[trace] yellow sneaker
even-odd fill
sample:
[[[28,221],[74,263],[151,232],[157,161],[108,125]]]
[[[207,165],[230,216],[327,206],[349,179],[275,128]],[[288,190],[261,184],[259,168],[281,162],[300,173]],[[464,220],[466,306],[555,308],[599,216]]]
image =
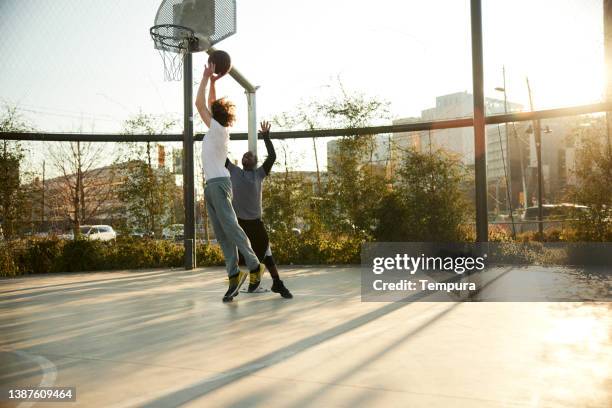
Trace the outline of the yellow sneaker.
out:
[[[255,291],[259,286],[260,285],[262,276],[265,269],[265,267],[263,264],[259,264],[259,267],[249,273],[249,283],[248,292],[251,293]]]
[[[239,273],[229,278],[229,285],[228,289],[223,298],[223,302],[231,302],[234,297],[238,295],[240,288],[246,280],[246,278],[249,274],[248,272],[244,272],[239,270]]]

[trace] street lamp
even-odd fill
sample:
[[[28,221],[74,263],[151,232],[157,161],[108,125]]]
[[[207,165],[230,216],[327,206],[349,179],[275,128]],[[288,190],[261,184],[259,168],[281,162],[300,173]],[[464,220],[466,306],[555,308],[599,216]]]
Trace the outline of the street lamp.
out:
[[[541,147],[541,132],[543,131],[548,134],[553,132],[548,125],[543,130],[540,126],[539,120],[534,122],[536,122],[535,132],[531,124],[526,131],[527,134],[535,133],[536,158],[537,162],[538,182],[538,196],[537,200],[538,206],[538,232],[542,238],[543,232],[543,174],[542,170]]]
[[[514,220],[512,199],[511,186],[511,177],[507,176],[510,171],[509,151],[508,122],[505,122],[505,128],[506,150],[508,154],[508,167],[506,167],[506,162],[504,156],[503,144],[499,130],[499,124],[498,126],[498,130],[503,168],[506,181],[506,190],[507,194],[509,211],[512,224],[512,232],[513,238],[516,238],[516,229]],[[499,91],[504,93],[504,113],[507,114],[508,112],[507,98],[506,85],[505,70],[505,66],[503,66],[503,87],[496,87],[495,90]]]
[[[527,205],[527,186],[525,174],[525,169],[523,153],[523,146],[522,146],[524,142],[520,139],[516,130],[516,127],[512,123],[516,143],[518,147],[519,153],[521,175],[522,191],[524,199],[523,202],[523,208],[526,209]],[[507,104],[507,96],[505,87],[495,87],[494,89],[499,92],[504,92],[504,101],[505,113],[508,113]],[[507,141],[509,138],[508,133],[507,122],[506,124],[506,135]]]

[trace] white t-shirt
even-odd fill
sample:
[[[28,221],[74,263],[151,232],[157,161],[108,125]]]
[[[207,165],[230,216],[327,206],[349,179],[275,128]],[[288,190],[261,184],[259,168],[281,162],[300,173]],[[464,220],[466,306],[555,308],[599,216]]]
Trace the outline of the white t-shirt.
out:
[[[222,126],[215,120],[211,118],[210,128],[203,139],[202,154],[202,161],[204,177],[208,180],[220,177],[231,177],[229,172],[225,166],[225,162],[228,154],[229,134],[228,129]]]

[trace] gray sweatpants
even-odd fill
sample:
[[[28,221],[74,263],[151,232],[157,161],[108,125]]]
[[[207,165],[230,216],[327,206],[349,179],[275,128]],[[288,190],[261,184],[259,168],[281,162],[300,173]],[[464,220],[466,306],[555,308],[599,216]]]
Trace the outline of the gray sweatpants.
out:
[[[259,261],[256,255],[252,250],[250,241],[243,230],[238,223],[236,215],[232,206],[232,188],[230,178],[222,177],[207,180],[205,190],[204,189],[208,213],[218,242],[224,255],[228,276],[233,276],[238,273],[238,250],[244,256],[247,267],[251,270],[258,268]]]

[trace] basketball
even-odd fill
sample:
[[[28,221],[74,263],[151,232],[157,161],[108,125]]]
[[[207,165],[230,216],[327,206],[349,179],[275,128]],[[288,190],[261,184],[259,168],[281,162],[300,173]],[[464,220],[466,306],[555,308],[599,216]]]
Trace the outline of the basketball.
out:
[[[231,60],[230,55],[226,52],[221,50],[217,50],[209,55],[208,62],[209,64],[214,63],[215,65],[215,74],[220,76],[225,74],[230,71],[231,67]]]

